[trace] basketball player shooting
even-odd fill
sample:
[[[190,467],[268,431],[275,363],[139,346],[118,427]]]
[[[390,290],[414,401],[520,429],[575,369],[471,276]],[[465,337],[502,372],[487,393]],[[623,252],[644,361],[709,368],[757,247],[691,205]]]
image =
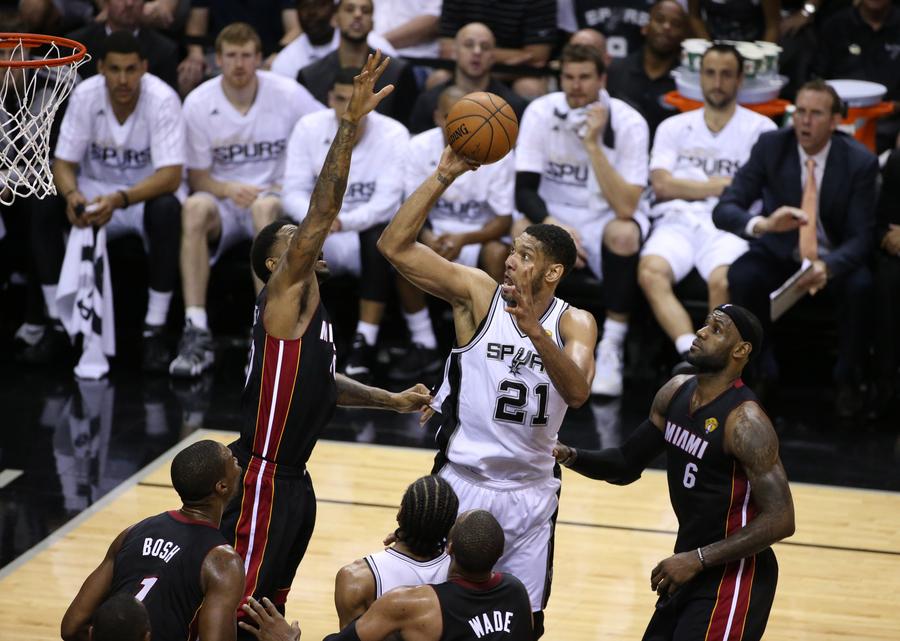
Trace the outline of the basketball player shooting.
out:
[[[724,304],[711,311],[686,357],[699,373],[695,376],[676,375],[657,392],[649,416],[621,447],[590,451],[559,444],[555,452],[559,462],[588,477],[622,485],[636,481],[649,463],[666,451],[669,496],[679,523],[674,555],[660,561],[651,572],[650,585],[660,596],[643,641],[721,640],[756,641],[762,638],[774,598],[779,567],[770,545],[794,533],[794,510],[790,488],[778,452],[778,439],[772,425],[752,391],[740,379],[751,354],[760,350],[763,336],[758,318],[741,306]]]
[[[416,239],[430,211],[454,180],[477,165],[446,147],[436,169],[403,204],[378,241],[379,249],[403,276],[418,287],[452,304],[457,346],[447,360],[444,382],[433,405],[443,416],[437,438],[440,450],[433,471],[448,480],[458,495],[461,511],[480,508],[492,512],[504,528],[507,547],[496,568],[518,577],[527,588],[535,616],[535,639],[543,633],[543,612],[548,594],[552,554],[552,539],[560,482],[554,473],[553,444],[568,406],[579,407],[590,397],[597,329],[591,314],[571,307],[553,295],[559,282],[575,263],[577,249],[570,235],[557,225],[533,224],[514,240],[500,287],[485,271],[448,261]],[[509,489],[516,489],[514,506]]]

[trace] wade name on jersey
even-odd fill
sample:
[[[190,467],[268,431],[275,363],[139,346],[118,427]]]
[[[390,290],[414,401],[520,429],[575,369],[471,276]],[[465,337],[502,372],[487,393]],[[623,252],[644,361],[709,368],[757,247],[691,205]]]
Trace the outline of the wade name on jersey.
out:
[[[170,541],[166,541],[160,538],[155,539],[151,537],[145,537],[142,548],[142,556],[150,556],[157,557],[167,563],[181,550],[180,546]]]
[[[664,437],[667,442],[679,448],[701,461],[710,442],[667,420],[664,435]]]
[[[260,141],[249,143],[240,143],[228,144],[212,147],[213,163],[237,165],[247,163],[277,161],[285,154],[287,143],[285,138],[269,141]]]
[[[492,610],[494,611],[484,612],[468,620],[470,626],[475,634],[476,638],[481,638],[487,634],[500,632],[511,633],[510,626],[513,620],[514,612],[506,611]]]
[[[489,342],[487,345],[486,357],[493,360],[506,361],[507,357],[515,354],[510,361],[509,371],[514,374],[518,374],[519,369],[523,366],[528,367],[535,371],[544,372],[544,367],[540,355],[532,350],[527,350],[523,347],[517,347],[513,345]]]

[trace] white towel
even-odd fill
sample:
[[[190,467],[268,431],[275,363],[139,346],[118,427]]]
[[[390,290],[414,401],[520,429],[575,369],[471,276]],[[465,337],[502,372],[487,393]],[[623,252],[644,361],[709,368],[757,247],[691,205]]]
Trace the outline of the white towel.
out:
[[[84,336],[82,355],[74,371],[78,378],[99,379],[109,371],[109,365],[106,356],[115,356],[115,338],[112,288],[106,251],[106,229],[81,228],[73,227],[70,233],[57,291],[57,301],[61,322],[72,339],[80,333]]]

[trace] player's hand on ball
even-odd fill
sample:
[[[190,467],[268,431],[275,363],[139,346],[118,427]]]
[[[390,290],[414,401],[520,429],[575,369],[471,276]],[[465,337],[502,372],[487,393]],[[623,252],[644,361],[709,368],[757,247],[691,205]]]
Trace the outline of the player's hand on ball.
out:
[[[410,413],[418,411],[424,411],[428,407],[432,400],[429,388],[420,383],[408,389],[394,394],[392,408],[399,413]]]
[[[362,117],[376,108],[380,102],[394,90],[394,85],[389,84],[376,93],[373,88],[380,78],[390,62],[390,57],[382,58],[380,50],[369,55],[366,63],[359,75],[354,78],[354,88],[348,105],[343,117],[357,123]]]
[[[437,172],[439,176],[443,176],[447,179],[454,180],[459,176],[468,171],[475,170],[480,167],[480,163],[469,159],[457,153],[448,145],[444,150],[438,165]]]

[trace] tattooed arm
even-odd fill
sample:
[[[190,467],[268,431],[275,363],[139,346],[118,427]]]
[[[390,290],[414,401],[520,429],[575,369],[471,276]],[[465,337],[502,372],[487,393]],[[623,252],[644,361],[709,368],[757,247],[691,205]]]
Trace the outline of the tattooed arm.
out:
[[[390,409],[400,413],[409,413],[426,409],[431,401],[431,397],[428,388],[421,383],[401,392],[392,392],[379,388],[367,386],[341,374],[335,374],[335,380],[337,391],[337,402],[339,406],[349,407],[383,409]]]
[[[672,592],[705,568],[720,565],[756,554],[776,542],[793,534],[795,529],[793,501],[787,478],[778,453],[778,440],[771,422],[756,403],[744,403],[731,414],[726,423],[724,444],[726,452],[732,454],[743,468],[752,489],[752,497],[758,512],[755,518],[742,528],[727,537],[702,548],[674,555],[658,564],[651,575],[651,588],[660,592]]]

